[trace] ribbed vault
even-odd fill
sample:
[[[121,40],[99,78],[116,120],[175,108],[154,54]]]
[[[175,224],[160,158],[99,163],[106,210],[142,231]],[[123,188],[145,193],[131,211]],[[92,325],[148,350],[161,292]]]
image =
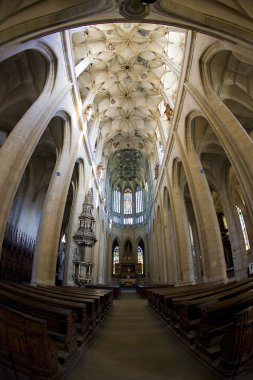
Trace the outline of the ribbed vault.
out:
[[[123,149],[116,152],[111,155],[108,164],[108,169],[109,181],[112,187],[115,188],[118,186],[124,188],[127,186],[134,187],[137,185],[144,185],[147,172],[147,160],[143,156],[143,155],[140,151],[133,149]]]
[[[152,189],[150,167],[161,160],[160,152],[165,146],[171,122],[171,117],[176,99],[179,80],[184,53],[185,37],[185,32],[175,28],[156,24],[124,23],[95,25],[73,30],[71,34],[73,54],[76,70],[79,91],[84,114],[87,118],[87,110],[92,110],[92,117],[88,124],[89,133],[92,133],[93,126],[98,125],[97,135],[103,151],[103,159],[106,169],[108,192],[118,187],[122,190],[128,187],[134,191],[138,186],[144,187],[148,181],[148,187]]]
[[[105,152],[109,155],[111,151],[122,149],[132,148],[145,151],[149,155],[157,138],[156,131],[159,120],[164,119],[165,105],[168,104],[173,109],[176,96],[180,71],[183,57],[185,33],[166,26],[146,24],[123,23],[125,24],[111,24],[91,26],[77,31],[73,31],[72,40],[75,64],[78,65],[84,59],[89,60],[89,66],[78,76],[78,83],[82,102],[85,102],[93,93],[93,117],[99,118],[101,134],[105,145]]]

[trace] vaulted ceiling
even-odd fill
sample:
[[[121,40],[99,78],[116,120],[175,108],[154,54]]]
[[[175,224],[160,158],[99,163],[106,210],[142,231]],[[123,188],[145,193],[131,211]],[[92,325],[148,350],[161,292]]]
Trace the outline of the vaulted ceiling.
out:
[[[144,186],[147,179],[147,160],[139,150],[133,149],[122,149],[115,152],[110,156],[108,166],[108,173],[109,177],[108,180],[112,187],[112,188],[116,188],[118,186],[123,189],[127,187],[134,188],[138,185]]]
[[[75,65],[79,64],[82,60],[89,58],[89,66],[78,76],[78,81],[80,96],[83,103],[93,94],[92,118],[99,118],[100,130],[103,141],[104,155],[109,158],[110,154],[117,151],[133,149],[141,152],[143,157],[150,157],[154,154],[156,141],[161,141],[158,123],[163,130],[168,131],[170,124],[165,114],[166,103],[173,109],[176,97],[181,67],[184,54],[185,32],[180,30],[166,26],[151,24],[123,23],[119,24],[106,24],[87,27],[72,31],[72,42]],[[115,177],[121,178],[122,174],[120,170]],[[135,172],[143,172],[142,169]],[[133,171],[130,178],[134,176]]]

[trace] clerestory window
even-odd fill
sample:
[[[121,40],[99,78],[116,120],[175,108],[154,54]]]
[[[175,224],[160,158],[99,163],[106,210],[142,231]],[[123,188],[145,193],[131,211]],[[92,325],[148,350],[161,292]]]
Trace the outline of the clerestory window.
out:
[[[247,230],[243,214],[241,209],[237,206],[236,207],[239,218],[242,230],[245,244],[245,247],[246,251],[250,250],[250,245]]]
[[[132,192],[129,188],[125,190],[124,195],[124,214],[132,214],[133,210],[132,203]]]
[[[120,202],[121,204],[121,193],[119,188],[118,187],[114,190],[113,197],[113,210],[114,212],[119,214],[121,211]]]
[[[136,190],[136,213],[142,213],[143,211],[143,194],[142,190],[140,186],[138,186]]]

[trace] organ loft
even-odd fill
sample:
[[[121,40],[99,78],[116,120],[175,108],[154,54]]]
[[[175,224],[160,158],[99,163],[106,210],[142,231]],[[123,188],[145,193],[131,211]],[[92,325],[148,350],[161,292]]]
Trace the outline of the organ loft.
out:
[[[253,358],[253,281],[253,7],[250,1],[235,1],[153,0],[63,1],[4,1],[0,2],[0,318],[0,376],[4,379],[76,379],[85,374],[93,379],[126,379],[147,378],[148,364],[153,378],[197,379],[234,378],[248,379],[252,376]],[[173,353],[185,363],[185,368],[174,364]],[[89,345],[96,331],[93,356]],[[188,364],[187,349],[195,353]],[[108,346],[117,348],[114,353],[108,353]],[[156,334],[157,314],[161,320]],[[119,331],[123,317],[126,328]],[[149,352],[150,342],[157,348]],[[102,331],[110,331],[105,340]],[[169,341],[163,341],[166,332]]]

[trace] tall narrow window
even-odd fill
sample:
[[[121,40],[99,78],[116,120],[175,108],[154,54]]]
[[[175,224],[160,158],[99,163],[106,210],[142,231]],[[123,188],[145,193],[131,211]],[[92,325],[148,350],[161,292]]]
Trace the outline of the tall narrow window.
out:
[[[139,244],[137,248],[138,262],[138,274],[142,275],[144,273],[143,268],[144,261],[143,256],[143,250],[141,246]]]
[[[138,186],[136,190],[136,213],[140,213],[143,212],[143,194],[142,190],[140,186]]]
[[[124,193],[124,214],[132,214],[132,193],[130,189],[126,189]]]
[[[113,197],[113,211],[117,213],[120,213],[120,207],[121,195],[120,190],[121,189],[117,188],[114,190]]]
[[[127,225],[132,225],[133,223],[133,218],[131,217],[124,217],[124,224]]]
[[[115,275],[119,273],[119,247],[120,246],[116,245],[113,251],[113,275]]]
[[[246,250],[248,250],[250,249],[250,245],[248,237],[247,230],[243,214],[241,210],[237,205],[236,208],[238,213],[241,226],[243,234],[245,245]]]

